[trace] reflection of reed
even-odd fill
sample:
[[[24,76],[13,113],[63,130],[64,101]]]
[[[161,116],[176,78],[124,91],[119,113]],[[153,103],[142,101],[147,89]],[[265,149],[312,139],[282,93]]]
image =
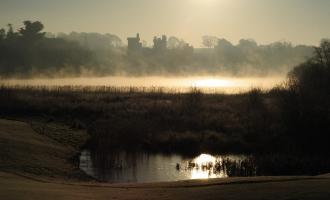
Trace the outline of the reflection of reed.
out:
[[[226,176],[233,177],[263,176],[286,175],[316,175],[329,172],[330,170],[330,161],[328,158],[320,156],[320,157],[311,156],[281,155],[254,155],[249,156],[243,156],[236,158],[229,156],[217,156],[215,162],[206,162],[202,163],[194,162],[194,160],[187,162],[185,169],[180,165],[180,170],[208,172],[212,174],[217,177],[217,175],[222,174],[225,178]]]
[[[239,159],[230,159],[230,157],[221,159],[216,162],[213,169],[215,173],[223,173],[230,177],[235,177],[239,176],[243,177],[250,176],[265,176],[288,175],[317,175],[329,172],[330,168],[330,160],[326,157],[320,156],[320,157],[304,155],[303,156],[291,155],[282,155],[276,154],[274,155],[261,155],[249,156]]]
[[[231,177],[234,176],[256,176],[256,166],[252,159],[249,157],[248,157],[241,160],[232,160],[228,158],[222,160],[222,162],[217,162],[215,166],[215,171],[218,172],[222,172]]]
[[[162,155],[155,155],[138,152],[127,152],[111,150],[106,152],[102,151],[87,151],[82,153],[80,167],[91,175],[102,181],[119,182],[136,182],[145,178],[150,181],[164,179],[159,179],[159,174],[155,173],[160,167],[165,170],[160,172],[164,174],[171,173],[171,178],[166,181],[176,180],[210,178],[236,177],[257,176],[280,175],[315,175],[325,173],[330,171],[330,159],[322,157],[284,155],[261,155],[239,156],[212,156],[203,154],[196,158],[188,161],[181,157],[175,160],[175,164],[169,168],[165,167],[170,165],[170,160]],[[149,161],[149,155],[151,160]]]
[[[103,181],[107,181],[111,180],[116,181],[124,181],[119,179],[123,177],[130,177],[130,179],[125,181],[133,182],[137,182],[137,162],[144,159],[148,159],[148,155],[134,152],[128,152],[112,150],[110,151],[91,151],[91,156],[92,164],[97,171],[96,176]]]
[[[93,152],[91,158],[92,156],[92,159],[93,165],[97,167],[102,169],[109,170],[113,169],[120,170],[131,168],[133,168],[136,166],[136,162],[138,158],[138,156],[136,153],[120,152],[113,151],[113,152],[104,153],[100,152]]]

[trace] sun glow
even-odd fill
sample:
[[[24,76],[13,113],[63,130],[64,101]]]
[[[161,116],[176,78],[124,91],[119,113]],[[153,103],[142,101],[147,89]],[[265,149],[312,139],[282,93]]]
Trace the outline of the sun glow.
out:
[[[201,80],[197,80],[195,83],[196,88],[197,87],[204,88],[225,88],[232,87],[233,85],[233,84],[230,80],[216,79],[205,79]]]
[[[228,5],[228,4],[233,2],[230,0],[191,0],[192,3],[196,5],[203,6],[207,6],[207,7],[211,6],[222,5]]]
[[[208,154],[202,154],[196,158],[191,162],[194,163],[194,166],[191,171],[191,179],[202,179],[215,178],[219,178],[228,177],[222,172],[221,172],[218,174],[214,173],[214,167],[216,163],[217,159],[213,156]]]
[[[216,159],[214,156],[207,154],[202,154],[194,159],[194,163],[196,163],[198,165],[203,165],[211,163],[215,163]]]
[[[218,1],[216,0],[193,0],[194,4],[195,3],[201,4],[208,5],[212,4]]]

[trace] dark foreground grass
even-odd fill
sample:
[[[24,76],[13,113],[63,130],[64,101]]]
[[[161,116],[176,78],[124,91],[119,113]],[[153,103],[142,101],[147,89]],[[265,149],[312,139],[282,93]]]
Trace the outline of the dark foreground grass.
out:
[[[250,94],[225,95],[221,94],[204,94],[198,90],[194,89],[187,93],[171,92],[164,92],[161,88],[145,91],[144,89],[132,88],[131,89],[107,87],[4,87],[0,87],[0,106],[2,117],[15,117],[42,118],[45,122],[57,121],[64,122],[74,128],[87,129],[92,136],[89,142],[94,148],[106,148],[145,149],[151,151],[176,152],[189,153],[227,151],[242,151],[253,150],[244,140],[249,136],[253,118],[262,118],[263,121],[258,121],[259,126],[267,126],[268,121],[261,115],[271,110],[264,103],[270,99],[265,94],[258,90],[248,102]],[[249,113],[255,103],[263,105],[257,112]]]

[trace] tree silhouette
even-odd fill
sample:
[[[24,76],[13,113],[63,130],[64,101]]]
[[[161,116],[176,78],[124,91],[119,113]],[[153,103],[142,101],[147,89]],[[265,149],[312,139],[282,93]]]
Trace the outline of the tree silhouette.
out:
[[[0,41],[4,40],[6,36],[6,32],[5,29],[1,28],[3,29],[0,29]]]
[[[18,34],[15,32],[14,32],[12,24],[8,24],[7,27],[8,25],[8,29],[6,37],[8,40],[12,40],[16,38]]]
[[[24,39],[31,40],[37,40],[43,38],[45,36],[45,32],[40,32],[43,30],[44,26],[41,22],[38,21],[34,22],[28,21],[24,21],[24,23],[25,27],[19,29],[19,33],[21,34]]]
[[[315,54],[312,58],[296,67],[289,73],[288,94],[282,96],[282,101],[283,120],[286,124],[284,126],[288,131],[287,135],[288,135],[294,139],[300,144],[302,148],[306,148],[307,145],[314,150],[320,151],[325,151],[329,152],[329,147],[328,142],[330,138],[330,122],[329,124],[330,114],[329,112],[330,108],[330,65],[329,61],[330,55],[330,44],[328,40],[323,40],[320,45],[321,46],[315,48]]]
[[[321,43],[320,47],[315,47],[315,55],[314,60],[320,64],[325,65],[328,67],[330,67],[330,40],[322,40]]]
[[[319,47],[315,47],[314,55],[311,59],[306,62],[301,64],[290,72],[289,75],[291,86],[296,88],[303,89],[309,88],[313,92],[319,91],[320,89],[325,87],[330,89],[330,84],[329,86],[330,80],[330,40],[322,40]]]

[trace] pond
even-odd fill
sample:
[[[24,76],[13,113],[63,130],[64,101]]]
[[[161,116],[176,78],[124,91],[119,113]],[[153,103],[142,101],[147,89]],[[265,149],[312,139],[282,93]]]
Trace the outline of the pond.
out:
[[[101,181],[113,183],[125,183],[132,182],[136,183],[178,181],[182,180],[201,179],[235,177],[258,176],[301,175],[316,175],[330,173],[330,160],[328,156],[302,155],[275,154],[257,155],[220,155],[202,154],[192,157],[186,157],[181,155],[139,152],[130,153],[121,151],[119,152],[95,152],[88,150],[83,150],[80,156],[80,169],[89,175]]]
[[[151,154],[145,153],[129,153],[121,152],[117,154],[108,154],[104,156],[96,155],[87,150],[86,150],[81,153],[80,160],[80,168],[89,175],[97,179],[102,181],[119,183],[122,182],[153,182],[174,181],[194,179],[224,178],[229,176],[226,170],[222,165],[226,162],[237,162],[245,158],[245,156],[231,155],[218,155],[214,156],[209,154],[201,154],[198,156],[191,158],[185,157],[178,155]]]

